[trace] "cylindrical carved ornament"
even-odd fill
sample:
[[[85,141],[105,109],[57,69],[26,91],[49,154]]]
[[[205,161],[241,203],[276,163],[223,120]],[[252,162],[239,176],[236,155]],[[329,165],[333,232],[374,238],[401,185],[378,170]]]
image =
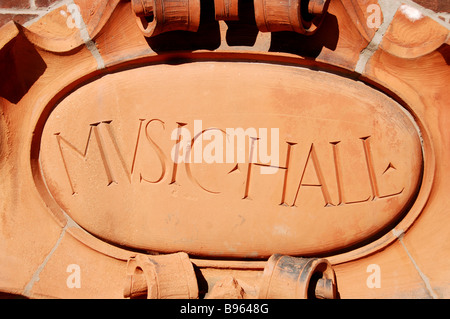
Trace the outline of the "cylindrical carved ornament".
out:
[[[336,286],[335,273],[330,264],[326,259],[308,258],[299,258],[280,255],[277,254],[270,257],[264,270],[262,281],[260,288],[259,298],[264,299],[309,299],[313,298],[326,299],[332,299],[336,298]]]
[[[214,0],[215,8],[215,18],[217,21],[222,20],[230,21],[231,20],[239,20],[238,9],[238,0]]]
[[[185,253],[174,253],[176,254],[148,256],[139,255],[129,260],[127,267],[127,274],[124,292],[124,298],[132,298],[145,297],[148,299],[166,299],[170,298],[179,299],[194,299],[198,298],[198,288],[197,281],[193,266],[187,254]]]
[[[178,30],[196,32],[198,29],[200,22],[200,0],[132,0],[132,8],[136,15],[138,24],[145,36],[149,37],[157,35],[165,32]]]

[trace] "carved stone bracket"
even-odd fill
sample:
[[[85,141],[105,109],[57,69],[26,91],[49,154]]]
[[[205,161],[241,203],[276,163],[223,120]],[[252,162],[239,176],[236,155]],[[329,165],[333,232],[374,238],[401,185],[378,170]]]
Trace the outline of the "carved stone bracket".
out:
[[[310,35],[314,33],[320,25],[328,9],[329,0],[254,0],[255,18],[258,29],[262,32],[293,31],[302,34]],[[167,0],[132,0],[132,8],[137,18],[137,22],[146,37],[151,37],[166,32],[175,30],[197,32],[200,22],[200,15],[201,9],[199,0],[185,0],[181,1]],[[239,20],[239,8],[238,0],[214,0],[215,12],[215,20]]]

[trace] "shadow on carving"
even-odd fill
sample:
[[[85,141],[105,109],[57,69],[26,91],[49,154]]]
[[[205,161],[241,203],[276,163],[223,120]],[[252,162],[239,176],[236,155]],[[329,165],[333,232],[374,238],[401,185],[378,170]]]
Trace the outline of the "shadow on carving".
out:
[[[31,43],[22,35],[18,35],[0,50],[0,72],[1,76],[0,85],[0,96],[15,104],[19,102],[32,86],[44,72],[47,66],[44,61]]]
[[[195,275],[197,280],[199,293],[199,299],[204,299],[205,295],[207,294],[209,290],[208,283],[200,269],[200,268],[194,265],[193,266]]]
[[[29,299],[26,297],[21,295],[15,294],[4,292],[0,292],[0,299],[12,300],[21,299]]]
[[[254,5],[253,1],[246,1],[240,0],[238,5],[239,7],[239,20],[235,21],[226,21],[228,28],[226,35],[226,41],[229,46],[252,46],[255,44],[257,36],[259,31],[256,24],[255,17]]]
[[[446,62],[447,65],[450,65],[450,45],[446,44],[443,44],[438,50],[438,51],[442,56]]]
[[[214,18],[214,1],[201,1],[201,9],[200,24],[197,32],[181,31],[172,31],[160,34],[146,39],[151,49],[157,53],[159,53],[166,51],[191,51],[203,49],[206,50],[215,50],[220,46],[221,40],[219,27],[219,23]]]
[[[201,1],[201,15],[199,28],[197,32],[182,31],[172,31],[160,34],[146,39],[152,50],[158,53],[177,51],[212,50],[219,48],[221,41],[221,37],[219,24],[214,17],[214,3],[209,1]],[[327,12],[322,24],[315,34],[308,36],[288,31],[272,32],[271,37],[270,52],[281,52],[294,54],[305,57],[316,58],[321,52],[324,47],[333,51],[336,49],[339,36],[339,27],[337,17]],[[240,0],[239,5],[239,20],[233,21],[225,21],[228,27],[225,38],[228,46],[246,46],[251,47],[255,45],[259,31],[255,19],[255,11],[253,1],[248,1]]]
[[[292,32],[273,32],[271,38],[271,45],[269,51],[272,52],[282,52],[294,54],[306,57],[316,58],[321,52],[324,47],[325,47],[333,51],[336,49],[339,36],[339,27],[337,17],[327,12],[322,24],[315,34],[308,36]]]

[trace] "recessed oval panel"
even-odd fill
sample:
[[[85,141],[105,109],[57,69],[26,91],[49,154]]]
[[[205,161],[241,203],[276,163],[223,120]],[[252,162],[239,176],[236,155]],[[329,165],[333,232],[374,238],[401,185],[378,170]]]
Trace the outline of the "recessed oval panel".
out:
[[[277,253],[303,256],[324,254],[343,250],[376,237],[404,215],[413,202],[420,183],[423,157],[419,133],[412,119],[400,105],[383,94],[361,83],[335,75],[292,66],[239,62],[199,62],[176,65],[151,65],[109,74],[79,87],[56,105],[45,122],[39,146],[41,171],[49,192],[62,209],[85,230],[106,241],[132,248],[163,252],[185,251],[194,255],[257,258]]]

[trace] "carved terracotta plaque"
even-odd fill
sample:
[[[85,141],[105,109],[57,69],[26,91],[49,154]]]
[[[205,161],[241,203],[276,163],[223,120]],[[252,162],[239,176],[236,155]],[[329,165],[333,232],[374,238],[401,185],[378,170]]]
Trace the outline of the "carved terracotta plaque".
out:
[[[40,171],[50,193],[62,209],[82,227],[97,236],[117,244],[133,248],[167,252],[186,251],[198,255],[237,257],[268,257],[275,252],[305,256],[344,249],[376,235],[403,215],[414,201],[422,171],[422,150],[418,130],[409,114],[398,104],[373,88],[341,77],[302,68],[240,62],[216,62],[212,61],[169,66],[161,64],[120,71],[82,85],[56,104],[47,118],[42,119],[43,128],[37,127],[35,147],[39,149]],[[324,93],[323,85],[330,82],[334,85]]]
[[[144,0],[75,0],[53,10],[27,27],[11,22],[0,28],[0,297],[63,298],[450,298],[448,207],[450,142],[449,131],[449,25],[436,14],[410,2],[371,0],[252,1]]]

